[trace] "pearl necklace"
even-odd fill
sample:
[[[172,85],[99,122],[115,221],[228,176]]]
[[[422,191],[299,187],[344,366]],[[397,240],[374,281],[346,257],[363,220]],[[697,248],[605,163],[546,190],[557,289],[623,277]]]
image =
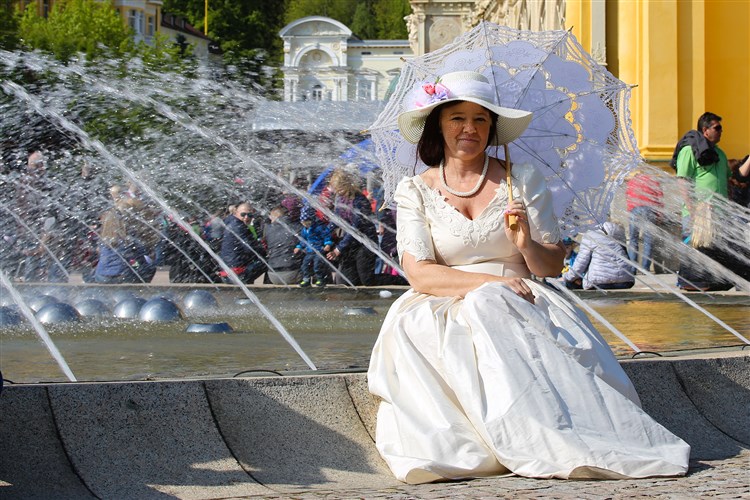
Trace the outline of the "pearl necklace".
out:
[[[447,185],[444,168],[444,160],[440,162],[439,169],[440,178],[443,188],[448,192],[459,197],[469,197],[477,193],[481,187],[488,171],[489,161],[489,155],[485,154],[485,158],[483,170],[475,187],[469,191],[463,192],[454,190]]]

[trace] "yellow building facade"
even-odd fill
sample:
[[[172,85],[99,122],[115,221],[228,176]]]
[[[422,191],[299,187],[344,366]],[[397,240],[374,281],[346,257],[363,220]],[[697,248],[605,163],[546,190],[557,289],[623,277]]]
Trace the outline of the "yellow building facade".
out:
[[[633,127],[642,154],[652,162],[669,161],[676,142],[685,132],[696,127],[697,118],[706,110],[722,116],[724,129],[721,146],[729,158],[743,158],[750,150],[750,0],[608,0],[604,2],[593,0],[566,0],[565,22],[588,51],[593,52],[592,33],[601,21],[595,10],[602,7],[606,8],[606,59],[609,70],[620,79],[634,85],[630,107]]]
[[[143,41],[150,42],[153,37],[159,32],[162,19],[162,6],[163,2],[160,0],[129,0],[125,1],[121,0],[112,0],[113,4],[126,24],[133,30],[134,36],[136,41]]]

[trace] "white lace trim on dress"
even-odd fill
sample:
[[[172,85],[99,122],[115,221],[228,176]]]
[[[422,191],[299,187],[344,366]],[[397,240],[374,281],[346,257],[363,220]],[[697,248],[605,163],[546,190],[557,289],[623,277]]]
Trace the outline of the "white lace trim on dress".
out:
[[[427,245],[423,239],[406,234],[407,230],[404,228],[397,226],[397,242],[400,248],[399,254],[403,256],[403,252],[407,252],[414,257],[415,261],[435,260],[434,253],[432,247]]]
[[[419,187],[426,196],[424,197],[425,209],[430,208],[445,222],[452,236],[462,239],[464,245],[476,248],[481,243],[486,242],[490,233],[498,229],[504,222],[504,208],[507,203],[507,192],[503,187],[496,188],[496,194],[478,217],[472,220],[466,217],[448,202],[438,189],[431,188],[422,182]]]

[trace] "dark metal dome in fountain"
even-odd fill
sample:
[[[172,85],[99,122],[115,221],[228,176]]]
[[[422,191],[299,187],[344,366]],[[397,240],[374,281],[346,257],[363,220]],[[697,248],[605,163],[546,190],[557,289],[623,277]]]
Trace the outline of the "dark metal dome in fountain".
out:
[[[224,322],[220,322],[218,323],[193,323],[189,324],[186,328],[186,332],[191,333],[229,333],[233,332],[233,328],[228,323]]]
[[[370,307],[347,307],[343,310],[345,315],[376,315],[377,313],[374,308]]]

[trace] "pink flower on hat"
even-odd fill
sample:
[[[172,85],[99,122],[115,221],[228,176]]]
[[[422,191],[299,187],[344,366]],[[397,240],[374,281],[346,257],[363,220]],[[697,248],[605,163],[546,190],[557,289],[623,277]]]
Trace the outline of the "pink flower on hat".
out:
[[[444,85],[440,83],[435,84],[434,94],[432,97],[433,102],[440,101],[444,100],[448,98],[450,93],[448,89]]]
[[[440,83],[439,78],[433,83],[426,83],[422,85],[422,89],[427,96],[423,99],[414,102],[417,107],[422,107],[430,105],[434,103],[448,99],[450,92],[442,83]]]

